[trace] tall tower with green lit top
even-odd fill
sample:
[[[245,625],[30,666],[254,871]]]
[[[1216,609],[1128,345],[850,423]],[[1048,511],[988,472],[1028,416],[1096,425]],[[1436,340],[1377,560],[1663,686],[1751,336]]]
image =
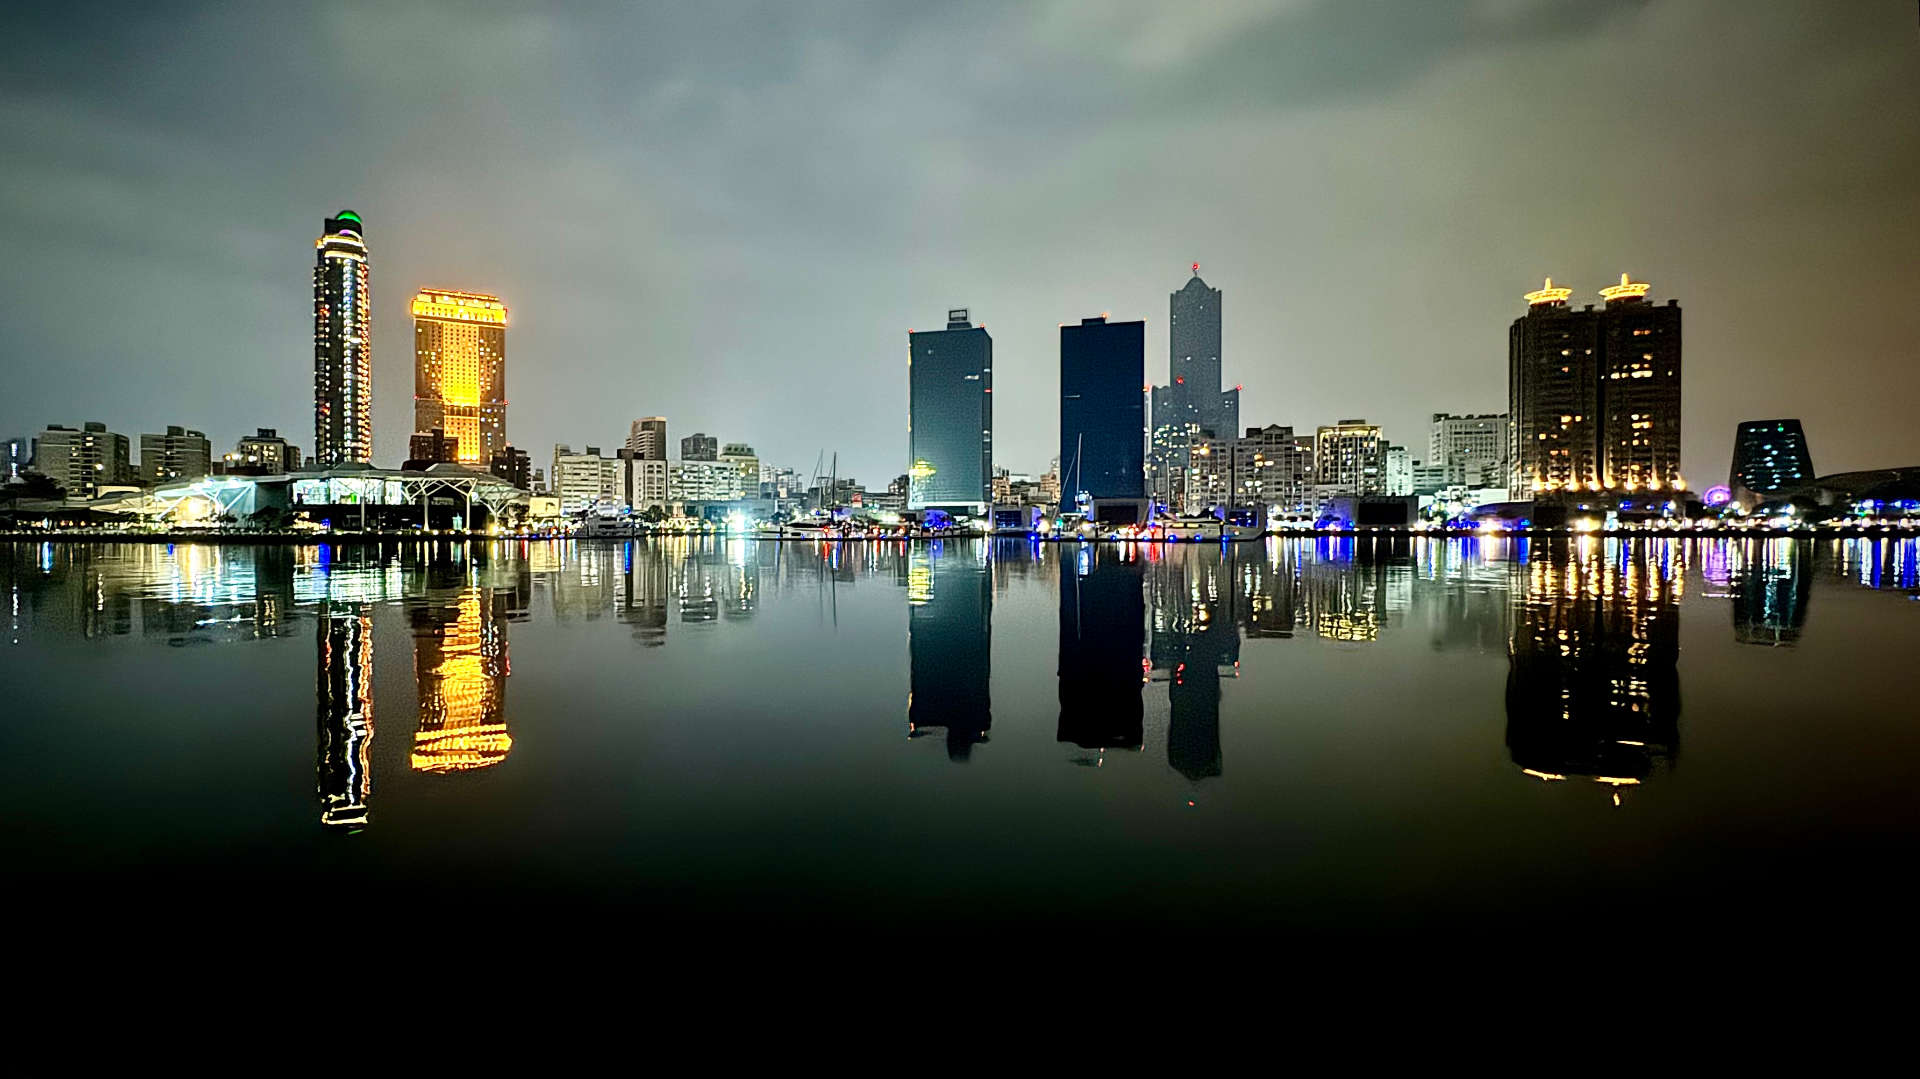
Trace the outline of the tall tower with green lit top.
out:
[[[370,463],[372,454],[371,331],[371,301],[368,252],[359,216],[348,209],[325,221],[323,234],[316,242],[316,263],[314,271],[314,350],[315,430],[313,460],[323,467],[346,463]]]

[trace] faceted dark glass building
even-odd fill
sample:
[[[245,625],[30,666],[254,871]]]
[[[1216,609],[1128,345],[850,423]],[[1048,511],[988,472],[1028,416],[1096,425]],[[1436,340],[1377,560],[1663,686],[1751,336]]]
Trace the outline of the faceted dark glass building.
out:
[[[1144,322],[1109,323],[1103,316],[1061,327],[1060,348],[1061,363],[1060,464],[1063,507],[1073,505],[1079,492],[1093,499],[1145,499],[1145,441]]]
[[[1728,486],[1736,489],[1743,488],[1758,493],[1770,493],[1807,484],[1815,477],[1801,421],[1795,419],[1744,421],[1738,425]]]
[[[322,466],[371,462],[372,423],[371,360],[371,301],[369,259],[359,216],[345,209],[324,222],[323,234],[316,242],[316,263],[313,276],[315,329],[314,340],[315,438],[312,458]]]
[[[1620,284],[1601,290],[1605,308],[1573,310],[1566,305],[1572,290],[1551,284],[1526,295],[1530,310],[1510,327],[1510,485],[1515,497],[1570,491],[1685,490],[1680,464],[1681,404],[1681,309],[1675,300],[1657,306],[1645,300],[1649,286],[1623,276]]]
[[[940,508],[984,513],[992,500],[992,341],[984,327],[972,326],[967,309],[951,309],[945,330],[909,333],[910,410],[908,459],[909,509]]]

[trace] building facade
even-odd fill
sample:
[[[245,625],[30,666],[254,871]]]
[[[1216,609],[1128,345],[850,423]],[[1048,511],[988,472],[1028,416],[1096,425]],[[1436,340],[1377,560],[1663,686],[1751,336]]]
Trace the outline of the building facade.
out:
[[[299,470],[302,464],[301,449],[278,435],[276,428],[259,428],[254,435],[244,436],[237,441],[234,453],[227,456],[225,462],[228,468],[258,469],[260,474],[275,475]]]
[[[716,460],[684,459],[668,467],[668,500],[672,502],[731,501],[742,497],[741,477],[738,468],[729,463]]]
[[[489,464],[489,472],[522,490],[531,490],[532,472],[529,454],[509,444],[494,454]]]
[[[1188,500],[1182,496],[1183,478],[1191,474],[1190,447],[1197,438],[1233,439],[1239,428],[1239,388],[1222,388],[1222,292],[1205,284],[1194,263],[1192,276],[1183,288],[1169,295],[1169,361],[1166,385],[1152,389],[1152,428],[1149,472],[1154,500],[1178,510]]]
[[[1413,460],[1407,447],[1396,445],[1386,445],[1383,450],[1383,481],[1384,493],[1390,496],[1402,496],[1414,493]]]
[[[1060,327],[1060,461],[1063,510],[1091,500],[1145,500],[1145,464],[1144,321],[1111,323],[1102,315]]]
[[[1645,301],[1649,286],[1622,275],[1621,283],[1601,290],[1604,308],[1573,310],[1567,304],[1572,290],[1551,284],[1525,295],[1529,311],[1511,325],[1509,336],[1509,489],[1518,498],[1524,493],[1685,490],[1679,459],[1681,411],[1681,310],[1676,300],[1658,306]]]
[[[1431,418],[1429,440],[1424,467],[1442,469],[1447,477],[1443,482],[1481,487],[1505,487],[1509,481],[1511,469],[1507,456],[1509,441],[1508,416],[1504,414],[1460,414],[1434,413]]]
[[[212,474],[211,443],[202,432],[170,424],[162,434],[144,433],[140,436],[139,478],[142,483],[153,484],[202,478]]]
[[[568,515],[579,513],[598,504],[625,505],[625,483],[618,458],[602,458],[599,447],[589,446],[577,454],[568,445],[560,444],[554,450],[550,480],[550,492],[559,499],[561,512]]]
[[[1191,478],[1192,501],[1197,510],[1226,505],[1275,508],[1286,514],[1309,512],[1308,487],[1312,481],[1310,467],[1303,472],[1292,427],[1270,424],[1262,428],[1247,428],[1241,437],[1226,439],[1202,438],[1193,444]]]
[[[1326,494],[1334,496],[1365,496],[1385,493],[1386,474],[1385,445],[1380,426],[1367,423],[1364,419],[1352,419],[1318,427],[1315,439],[1314,459],[1317,486]]]
[[[972,326],[968,309],[950,309],[945,330],[909,333],[908,509],[917,510],[939,507],[983,514],[992,502],[992,340],[984,327]]]
[[[1801,422],[1797,419],[1743,421],[1737,428],[1729,484],[1735,491],[1743,488],[1761,495],[1804,485],[1814,479],[1813,465]]]
[[[453,290],[423,289],[412,299],[411,312],[414,322],[415,360],[414,431],[423,432],[439,429],[455,442],[456,462],[483,468],[507,442],[506,350],[507,308],[497,296]]]
[[[349,463],[371,463],[373,430],[371,294],[369,256],[359,216],[345,209],[324,223],[323,235],[316,242],[316,264],[314,272],[315,424],[314,459],[323,467]]]
[[[760,490],[760,464],[758,456],[751,445],[743,443],[726,443],[721,448],[716,460],[734,467],[738,473],[738,485],[742,497],[758,497]]]
[[[422,468],[439,463],[457,463],[459,444],[457,438],[448,435],[438,427],[424,432],[417,432],[410,436],[406,468]]]
[[[129,441],[125,435],[111,432],[101,422],[85,422],[80,429],[52,424],[38,435],[34,454],[34,469],[59,483],[68,499],[92,498],[104,487],[128,485],[134,479],[129,453]]]
[[[681,461],[716,461],[718,454],[718,439],[703,433],[697,433],[684,437],[681,441]]]
[[[632,421],[626,447],[636,459],[666,461],[669,456],[669,448],[666,419],[662,417],[646,417]]]

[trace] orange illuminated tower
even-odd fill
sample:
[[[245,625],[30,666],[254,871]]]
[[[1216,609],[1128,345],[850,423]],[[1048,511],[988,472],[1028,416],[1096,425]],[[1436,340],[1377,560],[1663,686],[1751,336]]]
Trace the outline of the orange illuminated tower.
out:
[[[439,429],[456,442],[457,461],[484,468],[506,444],[506,349],[507,308],[497,296],[441,289],[424,289],[417,294],[411,304],[415,330],[415,430],[421,433]]]

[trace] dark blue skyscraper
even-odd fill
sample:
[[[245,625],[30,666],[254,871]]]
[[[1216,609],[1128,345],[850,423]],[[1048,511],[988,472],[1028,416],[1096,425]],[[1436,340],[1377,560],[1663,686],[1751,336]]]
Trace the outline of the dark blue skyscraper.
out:
[[[1738,425],[1729,485],[1735,489],[1744,488],[1756,493],[1765,494],[1810,483],[1815,477],[1801,421],[1795,419],[1744,421]]]
[[[938,507],[984,513],[992,499],[992,341],[984,327],[971,326],[967,309],[951,309],[945,331],[909,332],[910,415],[909,420],[909,508],[916,510]]]
[[[1145,511],[1144,448],[1145,443],[1144,322],[1108,323],[1103,315],[1060,327],[1061,442],[1060,463],[1063,507],[1073,506],[1084,494],[1092,517],[1119,523],[1141,520]]]

